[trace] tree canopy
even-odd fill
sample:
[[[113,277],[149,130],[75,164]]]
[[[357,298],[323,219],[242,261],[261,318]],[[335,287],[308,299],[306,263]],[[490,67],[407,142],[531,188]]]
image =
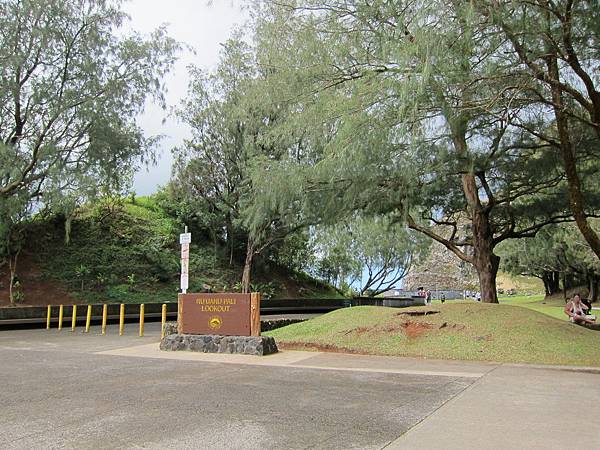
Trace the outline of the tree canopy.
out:
[[[0,4],[0,58],[2,62],[0,132],[0,199],[18,196],[43,199],[57,192],[63,193],[102,183],[118,187],[139,161],[149,157],[152,140],[144,137],[135,120],[150,95],[162,102],[164,76],[171,66],[178,46],[161,27],[148,37],[123,32],[120,27],[127,18],[119,8],[120,2],[106,1],[39,0],[35,1],[3,0]]]
[[[587,296],[592,301],[596,301],[598,297],[598,284],[600,280],[600,262],[583,236],[578,233],[574,224],[564,224],[547,227],[532,238],[508,241],[500,247],[499,252],[502,256],[504,269],[514,274],[532,276],[539,278],[543,281],[546,294],[550,295],[558,293],[561,284],[566,299],[568,289],[583,285],[587,286]],[[597,230],[598,225],[597,221],[591,221],[592,226]]]
[[[391,224],[390,219],[384,216],[375,218],[357,216],[333,225],[316,227],[313,232],[316,272],[341,290],[346,286],[354,286],[361,296],[367,295],[374,296],[382,293],[393,287],[404,279],[413,266],[425,252],[428,247],[420,236],[399,224]]]
[[[1,0],[0,5],[0,178],[0,219],[3,245],[0,254],[11,257],[11,281],[14,274],[19,248],[16,238],[20,221],[34,212],[50,207],[61,210],[72,210],[77,203],[101,193],[124,192],[137,166],[152,158],[155,138],[144,136],[135,121],[150,96],[164,104],[164,77],[173,63],[178,44],[166,35],[166,28],[160,28],[147,37],[123,31],[122,26],[127,17],[121,10],[119,1],[65,0]]]
[[[426,1],[420,2],[306,1],[280,1],[257,5],[256,41],[259,65],[269,69],[269,89],[290,104],[294,113],[276,132],[292,134],[301,123],[329,131],[324,145],[311,147],[312,157],[301,162],[292,158],[263,167],[263,174],[295,184],[296,188],[277,189],[281,182],[273,182],[265,194],[266,201],[286,203],[295,198],[310,199],[302,204],[309,209],[318,208],[322,216],[333,217],[341,210],[396,215],[397,219],[439,242],[464,261],[473,264],[479,275],[483,301],[496,302],[495,278],[500,263],[494,247],[508,239],[530,236],[549,224],[573,220],[572,179],[555,137],[560,134],[558,121],[548,114],[547,103],[538,94],[539,80],[514,62],[519,56],[501,27],[491,19],[484,3]],[[573,158],[579,177],[593,179],[598,170],[593,156],[598,138],[584,130],[570,136],[582,150]],[[597,214],[596,183],[580,183],[579,191],[587,200],[584,216]],[[505,2],[504,7],[534,8],[522,2]],[[587,20],[579,10],[577,20]]]
[[[276,253],[276,248],[286,242],[288,235],[310,224],[303,220],[299,210],[288,204],[278,208],[266,203],[258,204],[254,202],[255,196],[264,188],[267,178],[255,179],[253,169],[256,164],[279,161],[295,148],[294,136],[268,136],[268,131],[288,114],[286,106],[270,97],[264,83],[265,73],[257,66],[254,49],[238,38],[232,38],[224,46],[216,72],[207,74],[195,68],[191,69],[192,80],[189,89],[189,95],[179,109],[179,116],[192,128],[192,138],[186,141],[183,146],[175,151],[177,157],[176,170],[172,184],[179,199],[198,211],[198,224],[209,228],[214,238],[226,241],[231,261],[240,249],[244,252],[245,265],[242,286],[244,292],[249,291],[252,263],[255,256],[267,252]]]

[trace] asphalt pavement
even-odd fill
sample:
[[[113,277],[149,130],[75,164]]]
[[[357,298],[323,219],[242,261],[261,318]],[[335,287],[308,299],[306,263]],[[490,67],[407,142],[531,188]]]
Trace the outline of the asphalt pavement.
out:
[[[0,332],[0,379],[4,380],[0,396],[0,449],[74,448],[81,449],[121,448],[144,449],[274,449],[337,448],[342,449],[423,448],[600,448],[599,434],[582,427],[575,435],[567,430],[571,413],[592,420],[600,416],[600,370],[561,369],[416,359],[287,351],[264,357],[200,354],[189,352],[162,352],[158,350],[159,324],[147,324],[145,337],[138,337],[137,325],[127,324],[125,336],[118,336],[117,326],[109,326],[106,337],[94,326],[88,335],[79,330],[17,330]]]

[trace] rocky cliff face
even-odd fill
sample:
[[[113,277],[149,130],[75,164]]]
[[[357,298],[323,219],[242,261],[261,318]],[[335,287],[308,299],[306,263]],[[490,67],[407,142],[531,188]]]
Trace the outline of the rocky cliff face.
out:
[[[431,245],[429,255],[417,265],[411,269],[404,282],[404,289],[409,290],[415,290],[421,286],[427,289],[460,290],[477,290],[479,285],[476,271],[470,264],[466,263],[447,250],[444,246],[434,241]]]

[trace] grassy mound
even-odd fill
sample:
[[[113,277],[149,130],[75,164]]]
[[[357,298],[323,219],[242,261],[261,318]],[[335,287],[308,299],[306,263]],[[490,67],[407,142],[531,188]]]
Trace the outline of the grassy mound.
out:
[[[17,272],[24,294],[23,304],[38,304],[87,302],[130,303],[176,301],[179,284],[180,257],[179,234],[184,226],[161,208],[151,196],[114,202],[99,202],[80,208],[72,222],[69,245],[65,244],[65,224],[63,218],[40,219],[31,224],[30,236],[20,258]],[[230,264],[229,255],[220,243],[215,243],[196,232],[190,248],[190,292],[197,292],[209,286],[214,291],[239,291],[244,256],[239,256]],[[254,266],[252,281],[252,289],[263,293],[263,298],[319,298],[340,296],[334,288],[305,274],[295,272],[274,263],[262,267]],[[0,306],[8,304],[8,272],[0,267]]]
[[[339,310],[302,323],[295,324],[266,333],[288,348],[303,348],[385,355],[425,357],[429,358],[507,362],[600,366],[600,333],[577,326],[519,306],[472,303],[454,303],[434,306],[439,313],[422,316],[410,316],[403,313],[408,310],[376,307],[356,307]],[[409,311],[427,310],[427,307],[417,307]]]

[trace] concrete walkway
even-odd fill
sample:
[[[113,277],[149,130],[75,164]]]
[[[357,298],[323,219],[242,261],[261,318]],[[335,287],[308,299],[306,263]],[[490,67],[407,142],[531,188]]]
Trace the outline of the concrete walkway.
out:
[[[600,414],[600,370],[596,372],[564,369],[560,370],[511,365],[502,365],[484,375],[480,379],[388,446],[386,450],[413,449],[479,449],[600,449],[600,429],[597,425]]]
[[[479,378],[497,367],[496,363],[474,362],[459,362],[390,357],[304,351],[281,351],[275,354],[261,357],[242,355],[199,353],[182,351],[178,352],[161,351],[156,343],[140,345],[103,351],[96,353],[102,355],[122,356],[136,358],[148,358],[242,365],[285,367],[339,371],[364,372],[463,378]]]

